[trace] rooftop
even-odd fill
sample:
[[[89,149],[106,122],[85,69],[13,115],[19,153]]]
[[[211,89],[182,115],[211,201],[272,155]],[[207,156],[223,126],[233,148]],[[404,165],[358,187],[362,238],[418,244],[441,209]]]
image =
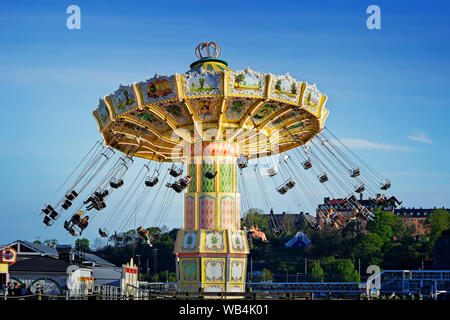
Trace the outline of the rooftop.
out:
[[[0,249],[7,247],[11,247],[16,249],[18,257],[25,256],[45,256],[54,259],[58,259],[58,253],[57,249],[46,245],[33,243],[25,240],[18,240],[9,244],[1,246]],[[74,255],[78,259],[82,260],[82,264],[92,264],[102,266],[111,267],[115,267],[115,265],[91,253],[80,253],[73,250],[71,245],[57,245],[58,249],[71,249],[70,253]]]

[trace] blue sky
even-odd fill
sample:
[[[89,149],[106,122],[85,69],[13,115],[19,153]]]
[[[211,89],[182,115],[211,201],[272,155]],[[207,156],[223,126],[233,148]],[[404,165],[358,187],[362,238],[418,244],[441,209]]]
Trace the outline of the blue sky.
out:
[[[213,40],[222,46],[222,57],[236,71],[250,66],[253,70],[276,74],[290,73],[296,79],[316,84],[328,97],[327,105],[330,112],[326,126],[350,144],[355,152],[393,182],[392,192],[407,206],[428,207],[450,206],[450,182],[448,118],[450,33],[449,3],[445,1],[314,1],[214,1],[136,1],[2,1],[0,5],[0,105],[4,121],[1,127],[1,172],[0,197],[1,203],[0,244],[19,239],[56,238],[63,243],[73,242],[73,238],[66,234],[60,221],[50,229],[44,229],[39,211],[41,206],[99,136],[91,111],[96,107],[99,98],[116,90],[120,84],[128,84],[148,78],[156,74],[183,73],[195,59],[193,50],[199,42]],[[66,7],[76,3],[81,9],[81,30],[67,30],[66,25]],[[381,30],[366,29],[366,7],[376,3],[381,9]],[[166,223],[170,227],[182,227],[182,201],[180,196],[176,200]],[[298,211],[290,202],[281,202],[275,210]],[[85,232],[92,241],[97,236],[95,224]]]

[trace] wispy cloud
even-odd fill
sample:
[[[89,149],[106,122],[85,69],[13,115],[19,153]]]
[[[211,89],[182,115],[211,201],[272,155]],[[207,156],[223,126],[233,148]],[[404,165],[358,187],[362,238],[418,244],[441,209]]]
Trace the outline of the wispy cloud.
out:
[[[361,149],[381,150],[390,151],[403,151],[407,152],[415,150],[412,148],[407,146],[397,145],[393,145],[388,143],[384,143],[374,142],[362,139],[348,138],[343,138],[345,139],[341,139],[341,140],[344,144],[350,148]]]
[[[413,136],[408,136],[408,139],[413,141],[425,143],[430,144],[432,144],[431,138],[430,140],[428,136],[425,132],[417,132],[412,135]]]

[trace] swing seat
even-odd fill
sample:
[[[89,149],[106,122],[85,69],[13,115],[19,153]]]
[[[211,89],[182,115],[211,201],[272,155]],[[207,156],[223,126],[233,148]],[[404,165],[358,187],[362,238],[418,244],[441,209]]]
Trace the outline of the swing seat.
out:
[[[311,168],[312,166],[312,162],[309,160],[306,161],[302,163],[304,164],[302,164],[305,170],[307,170]]]
[[[71,223],[69,221],[65,221],[64,224],[64,229],[65,229],[70,232],[70,229],[73,229]]]
[[[293,179],[289,179],[286,183],[287,184],[285,184],[288,189],[290,189],[294,187],[296,183],[295,182]]]
[[[56,220],[57,219],[59,215],[58,212],[54,211],[53,211],[48,215],[52,220]]]
[[[217,174],[217,170],[215,173],[213,173],[209,171],[208,170],[205,174],[205,177],[211,180],[214,179]]]
[[[158,177],[151,177],[153,178],[147,177],[146,182],[145,180],[145,185],[149,187],[152,187],[156,185],[159,181]]]
[[[69,200],[65,200],[63,204],[62,203],[62,208],[66,210],[72,205],[72,202]]]
[[[94,197],[99,198],[97,199],[102,199],[106,197],[109,193],[110,192],[106,189],[102,191],[98,191],[94,192]]]
[[[246,156],[242,155],[237,159],[237,165],[239,169],[242,169],[247,167],[248,165],[248,160],[244,157]]]
[[[53,207],[51,205],[47,205],[45,206],[41,209],[42,212],[47,215],[48,213],[49,215],[49,213],[54,211]]]
[[[386,190],[390,188],[391,184],[389,180],[386,180],[382,185],[380,189],[382,190]]]
[[[171,168],[169,172],[169,174],[173,177],[178,177],[182,175],[183,171],[182,169]]]
[[[114,178],[110,181],[110,185],[111,187],[116,189],[122,186],[124,183],[122,179],[118,180]]]
[[[104,238],[108,237],[108,233],[105,228],[103,231],[100,227],[98,230],[100,236]]]
[[[45,224],[48,226],[49,226],[53,225],[54,221],[52,220],[47,216],[45,216],[43,222]]]
[[[271,169],[270,167],[267,171],[267,172],[269,176],[270,177],[271,177],[275,176],[278,172],[273,166]]]
[[[81,234],[80,232],[80,234],[75,230],[73,226],[71,227],[67,229],[66,229],[71,235],[75,237]]]
[[[187,181],[182,180],[181,179],[178,183],[181,188],[183,189],[187,187],[188,183],[185,182]]]
[[[75,197],[76,199],[78,195],[76,191],[74,190],[72,190],[72,191],[66,194],[65,196],[67,200],[71,201],[75,199]]]
[[[356,187],[355,190],[356,193],[362,193],[365,189],[365,188],[364,184],[360,184],[362,185]]]
[[[93,207],[98,211],[99,211],[105,208],[106,208],[106,203],[103,201],[96,203],[97,204]]]
[[[173,184],[172,187],[177,193],[180,193],[185,189],[183,188],[178,184]]]
[[[328,177],[326,173],[323,173],[323,174],[319,176],[319,181],[320,183],[324,183],[324,182],[328,181]]]
[[[351,172],[351,176],[352,178],[356,177],[360,175],[360,169],[357,167],[355,167]]]
[[[191,180],[187,175],[184,179],[180,179],[178,182],[181,188],[184,189],[190,184]]]
[[[82,211],[76,213],[71,217],[71,220],[70,220],[73,224],[78,223],[80,222],[81,218],[81,217],[83,213]],[[81,214],[79,213],[81,212]]]
[[[284,184],[283,186],[281,186],[276,189],[280,194],[284,194],[287,193],[288,189]]]

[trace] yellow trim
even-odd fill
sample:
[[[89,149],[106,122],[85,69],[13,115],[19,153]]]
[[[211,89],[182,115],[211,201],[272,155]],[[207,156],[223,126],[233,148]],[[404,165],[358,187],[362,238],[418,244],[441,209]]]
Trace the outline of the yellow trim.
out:
[[[298,82],[301,84],[300,88],[300,92],[297,104],[301,107],[302,106],[303,96],[304,93],[306,89],[307,84],[304,82]]]
[[[176,92],[177,98],[179,101],[183,100],[184,94],[183,95],[182,84],[182,80],[180,80],[180,75],[176,73],[174,76],[174,80],[176,85]]]
[[[271,88],[273,77],[271,74],[268,74],[266,80],[266,82],[265,95],[267,99],[271,98]]]
[[[144,101],[142,91],[142,87],[141,89],[140,83],[135,82],[134,84],[133,82],[133,88],[135,93],[136,99],[137,97],[138,106],[142,106],[144,105]]]
[[[112,100],[111,99],[111,95],[107,95],[109,96],[104,96],[103,100],[104,100],[107,107],[109,111],[110,119],[110,121],[114,120],[117,116],[117,115],[113,106]]]

